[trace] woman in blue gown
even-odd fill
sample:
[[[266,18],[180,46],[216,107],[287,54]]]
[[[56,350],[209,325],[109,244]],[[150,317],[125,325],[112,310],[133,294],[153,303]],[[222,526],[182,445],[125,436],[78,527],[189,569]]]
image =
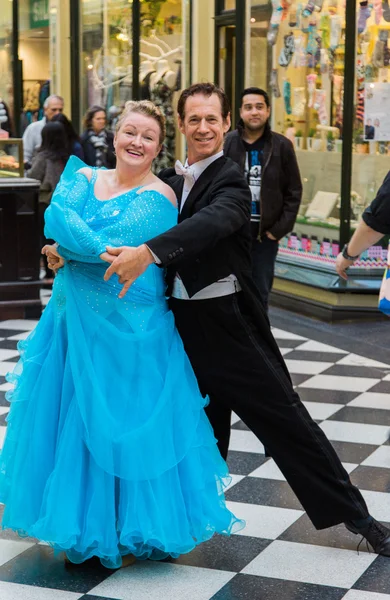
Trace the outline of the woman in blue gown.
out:
[[[117,298],[122,286],[116,277],[104,282],[106,246],[138,245],[174,226],[178,220],[173,192],[150,172],[151,165],[164,139],[164,117],[151,102],[127,103],[116,132],[117,168],[111,171],[86,167],[76,156],[70,159],[46,213],[46,237],[56,240],[63,265],[55,279],[52,297],[35,330],[19,347],[22,358],[8,378],[15,386],[7,395],[11,403],[6,437],[0,460],[0,501],[6,505],[1,526],[50,543],[57,551],[62,550],[76,564],[96,555],[106,567],[118,568],[124,556],[160,559],[185,553],[217,533],[229,534],[244,526],[226,507],[223,490],[228,480],[227,466],[219,454],[213,432],[203,410],[208,399],[203,399],[165,299],[164,271],[153,265],[133,284],[124,299]]]

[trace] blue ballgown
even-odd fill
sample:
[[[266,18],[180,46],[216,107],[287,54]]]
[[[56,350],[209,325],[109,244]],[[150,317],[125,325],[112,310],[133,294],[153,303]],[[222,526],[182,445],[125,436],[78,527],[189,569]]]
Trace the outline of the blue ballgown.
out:
[[[90,182],[77,170],[85,164],[72,156],[46,212],[46,236],[59,242],[59,252],[68,261],[55,278],[52,297],[37,326],[27,339],[19,344],[21,359],[8,379],[16,386],[8,394],[11,405],[5,442],[0,458],[0,501],[5,504],[2,526],[50,543],[56,550],[64,550],[71,561],[78,563],[97,555],[106,567],[120,567],[122,556],[130,553],[138,557],[159,559],[188,552],[217,533],[229,534],[244,526],[227,508],[223,493],[228,477],[227,466],[220,456],[212,430],[204,411],[207,400],[202,396],[165,299],[164,271],[153,264],[134,283],[124,299],[117,299],[121,286],[116,275],[107,282],[102,280],[107,265],[98,258],[107,246],[138,245],[176,225],[178,212],[166,197],[155,191],[131,190],[108,201],[99,201],[94,194],[95,169]]]

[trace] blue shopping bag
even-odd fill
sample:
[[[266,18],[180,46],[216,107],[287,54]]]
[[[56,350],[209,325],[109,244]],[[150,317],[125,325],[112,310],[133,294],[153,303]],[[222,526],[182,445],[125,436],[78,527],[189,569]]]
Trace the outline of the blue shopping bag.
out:
[[[380,289],[378,307],[380,311],[389,316],[390,316],[390,273],[389,258],[389,254],[390,250],[388,250],[387,265],[386,269],[384,273]]]

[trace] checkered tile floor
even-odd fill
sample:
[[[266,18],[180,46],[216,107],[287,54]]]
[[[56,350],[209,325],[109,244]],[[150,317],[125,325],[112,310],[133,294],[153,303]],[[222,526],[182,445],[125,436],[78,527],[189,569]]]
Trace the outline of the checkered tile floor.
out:
[[[230,538],[216,537],[190,554],[170,563],[141,562],[117,572],[108,571],[92,560],[82,566],[65,566],[61,556],[54,556],[51,548],[28,538],[22,541],[8,531],[0,532],[0,600],[9,600],[245,600],[390,600],[390,559],[370,554],[364,546],[358,555],[356,549],[358,539],[340,526],[320,532],[315,531],[281,473],[271,459],[265,458],[263,446],[239,419],[233,418],[229,464],[233,480],[226,498],[234,512],[247,521],[246,529]],[[390,352],[384,353],[387,362],[382,362],[383,353],[375,352],[375,345],[360,345],[360,354],[349,338],[322,332],[320,325],[301,327],[296,319],[284,327],[275,328],[274,332],[302,398],[311,414],[330,438],[355,484],[360,487],[373,515],[384,522],[390,523]],[[9,387],[4,377],[18,359],[16,344],[36,325],[35,321],[0,321],[0,443],[4,436],[8,407],[3,395]]]

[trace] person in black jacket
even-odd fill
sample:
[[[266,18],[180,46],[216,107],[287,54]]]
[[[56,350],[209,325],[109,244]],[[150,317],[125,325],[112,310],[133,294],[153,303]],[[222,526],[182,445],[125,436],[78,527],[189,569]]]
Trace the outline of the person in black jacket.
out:
[[[187,164],[176,163],[176,169],[165,169],[159,176],[173,188],[179,200],[179,222],[177,226],[137,247],[108,248],[111,264],[105,275],[106,282],[115,272],[124,285],[119,297],[124,296],[130,286],[153,262],[167,268],[171,309],[203,394],[210,397],[207,413],[214,430],[222,456],[226,459],[229,442],[231,410],[235,411],[263,443],[293,489],[316,528],[321,529],[344,522],[349,530],[365,536],[376,552],[390,557],[390,531],[370,516],[361,493],[351,482],[348,475],[323,431],[312,419],[294,389],[286,366],[271,332],[268,318],[251,275],[250,190],[237,165],[223,154],[223,138],[230,125],[229,104],[225,93],[212,83],[194,84],[182,92],[178,102],[179,128],[186,136],[188,155]]]
[[[85,130],[81,137],[81,142],[84,153],[84,159],[86,164],[90,166],[103,167],[110,169],[115,168],[116,160],[113,143],[114,134],[106,128],[106,113],[105,109],[99,106],[92,106],[86,112],[84,119],[84,126]]]
[[[336,260],[336,271],[343,279],[347,279],[346,270],[359,258],[360,254],[379,241],[385,235],[390,235],[390,171],[389,171],[370,206],[366,208],[362,216],[362,220],[359,224],[350,241],[339,254]]]
[[[259,88],[253,87],[244,90],[241,95],[242,103],[240,110],[241,117],[236,130],[227,134],[224,146],[224,153],[238,164],[250,187],[252,196],[251,222],[252,238],[252,253],[253,277],[259,289],[264,305],[268,308],[268,297],[273,284],[274,269],[278,248],[278,241],[293,229],[302,196],[302,184],[293,146],[287,138],[272,131],[269,124],[270,110],[270,102],[267,92]]]

